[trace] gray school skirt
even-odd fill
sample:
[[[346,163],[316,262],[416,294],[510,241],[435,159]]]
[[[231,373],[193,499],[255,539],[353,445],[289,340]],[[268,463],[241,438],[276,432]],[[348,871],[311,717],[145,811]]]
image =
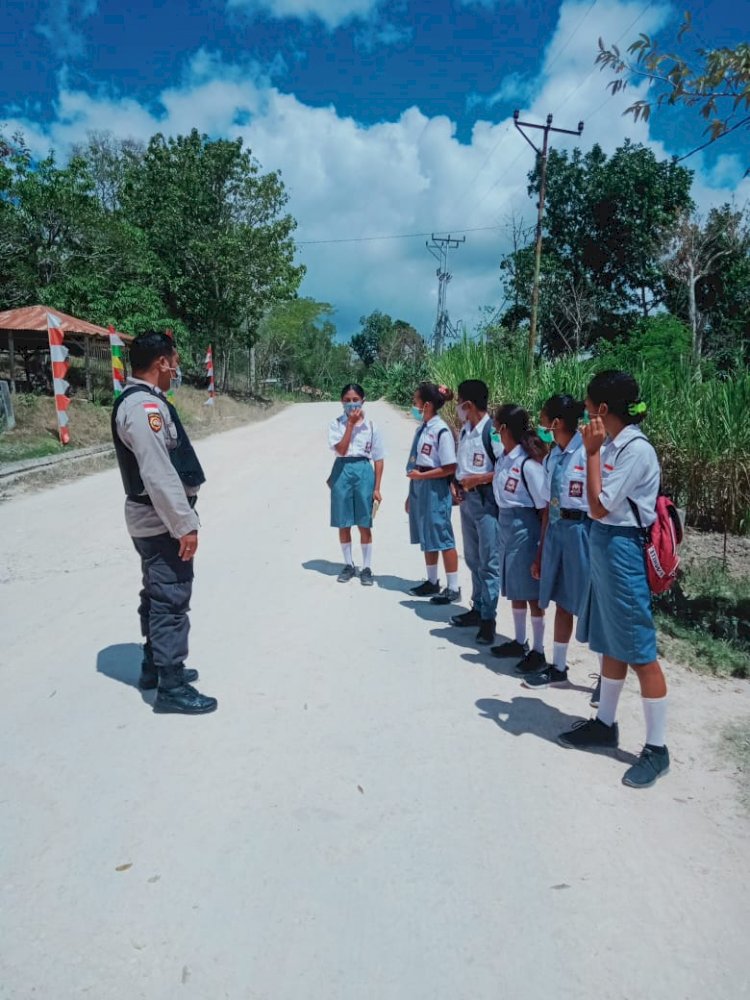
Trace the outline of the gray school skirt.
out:
[[[409,499],[409,523],[411,544],[418,544],[423,552],[436,552],[449,550],[455,548],[455,539],[452,524],[452,499],[448,477],[438,479],[426,480],[410,480]]]
[[[581,521],[559,520],[547,527],[542,557],[539,604],[546,609],[552,602],[577,617],[587,591],[590,575],[589,536],[591,522],[588,517]]]
[[[339,457],[335,460],[330,479],[331,491],[331,527],[346,528],[355,526],[365,528],[372,528],[372,518],[373,496],[375,484],[375,473],[370,461],[366,459],[347,459]]]
[[[535,509],[526,507],[499,508],[501,594],[509,600],[539,600],[539,581],[534,580],[531,574],[531,567],[536,557],[541,533],[541,520]]]
[[[577,630],[577,640],[588,644],[594,651],[630,664],[643,665],[653,661],[657,658],[656,635],[652,613],[651,596],[646,575],[642,536],[639,528],[611,526],[593,522],[590,532],[590,582],[581,607]]]

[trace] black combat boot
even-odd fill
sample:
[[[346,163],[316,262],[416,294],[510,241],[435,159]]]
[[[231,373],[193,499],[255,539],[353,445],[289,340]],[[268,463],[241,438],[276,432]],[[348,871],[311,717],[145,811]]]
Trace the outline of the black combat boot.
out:
[[[215,711],[218,705],[217,699],[203,695],[189,684],[184,684],[173,688],[159,688],[153,707],[153,711],[158,714],[166,714],[170,713],[192,715],[206,714]]]
[[[150,644],[147,640],[143,647],[143,657],[141,667],[141,673],[138,684],[139,689],[143,691],[153,690],[157,688],[158,684],[158,672],[156,667],[153,662],[153,658]],[[199,674],[197,670],[185,667],[183,663],[182,668],[182,677],[185,684],[193,683],[198,680]]]

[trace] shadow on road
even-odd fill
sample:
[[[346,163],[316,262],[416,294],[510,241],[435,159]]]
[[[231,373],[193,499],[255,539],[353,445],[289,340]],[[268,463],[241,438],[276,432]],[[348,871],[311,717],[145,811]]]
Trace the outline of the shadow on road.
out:
[[[96,666],[97,672],[111,679],[136,689],[145,703],[151,705],[155,696],[154,691],[144,692],[138,688],[143,652],[142,647],[135,643],[124,643],[108,646],[98,652]]]
[[[301,566],[306,570],[313,571],[325,576],[334,577],[340,573],[343,565],[343,561],[335,563],[328,560],[315,559],[304,562]]]
[[[480,699],[475,703],[480,712],[480,717],[494,722],[499,728],[514,736],[530,734],[558,745],[557,739],[560,734],[572,728],[574,724],[581,721],[581,716],[573,716],[563,712],[539,698],[519,696],[508,702],[493,698]],[[624,763],[632,764],[638,761],[636,756],[621,749],[588,751],[612,758]]]

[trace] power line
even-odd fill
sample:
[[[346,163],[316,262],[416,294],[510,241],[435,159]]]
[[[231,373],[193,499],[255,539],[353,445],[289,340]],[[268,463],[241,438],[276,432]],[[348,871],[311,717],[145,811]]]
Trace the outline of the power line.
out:
[[[317,240],[295,241],[296,246],[303,246],[327,244],[352,243],[432,237],[435,230],[425,232],[368,236],[334,238]],[[493,231],[510,228],[508,224],[468,228],[451,228],[450,231],[462,234],[486,231]]]

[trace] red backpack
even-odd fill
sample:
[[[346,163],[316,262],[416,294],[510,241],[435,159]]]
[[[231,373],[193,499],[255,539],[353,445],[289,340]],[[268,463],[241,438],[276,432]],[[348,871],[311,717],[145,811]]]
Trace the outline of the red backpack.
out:
[[[644,558],[649,587],[652,593],[661,594],[670,589],[676,581],[680,560],[678,549],[683,539],[683,528],[678,512],[671,498],[662,492],[660,487],[655,506],[656,520],[650,527],[644,528],[637,505],[632,499],[628,500],[644,539]],[[632,442],[628,441],[620,450],[620,453]]]

